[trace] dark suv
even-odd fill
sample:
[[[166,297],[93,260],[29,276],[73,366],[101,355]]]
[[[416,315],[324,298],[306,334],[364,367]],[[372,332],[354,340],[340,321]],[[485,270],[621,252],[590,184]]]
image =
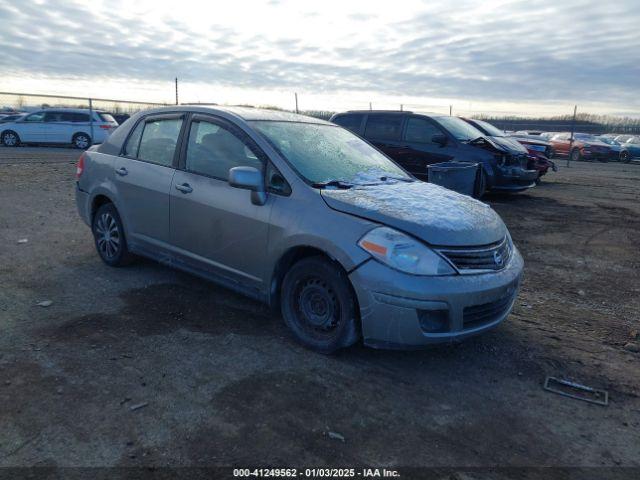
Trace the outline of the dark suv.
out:
[[[331,121],[361,136],[377,147],[419,179],[427,180],[427,165],[452,160],[463,162],[476,162],[483,166],[479,190],[520,191],[534,186],[538,175],[536,171],[527,169],[527,156],[525,151],[501,142],[500,144],[488,137],[471,125],[457,117],[419,114],[406,111],[351,111],[333,115]]]

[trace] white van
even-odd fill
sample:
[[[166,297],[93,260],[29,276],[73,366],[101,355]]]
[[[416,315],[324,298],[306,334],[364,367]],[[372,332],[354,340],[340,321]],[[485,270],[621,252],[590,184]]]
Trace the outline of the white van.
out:
[[[98,110],[93,110],[93,125],[90,121],[90,110],[86,109],[56,108],[50,108],[25,115],[13,122],[4,123],[0,125],[0,139],[3,145],[8,147],[17,146],[21,144],[34,144],[38,143],[51,144],[70,144],[80,149],[86,149],[95,143],[101,143],[117,128],[118,124],[110,114]]]

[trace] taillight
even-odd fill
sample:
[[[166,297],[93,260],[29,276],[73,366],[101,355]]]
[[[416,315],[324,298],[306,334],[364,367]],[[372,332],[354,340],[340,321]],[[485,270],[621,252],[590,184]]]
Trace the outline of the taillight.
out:
[[[77,164],[76,175],[76,179],[79,180],[84,170],[84,165],[85,153],[83,153],[79,158]]]
[[[113,127],[110,125],[100,125],[100,128],[105,130],[109,130]]]

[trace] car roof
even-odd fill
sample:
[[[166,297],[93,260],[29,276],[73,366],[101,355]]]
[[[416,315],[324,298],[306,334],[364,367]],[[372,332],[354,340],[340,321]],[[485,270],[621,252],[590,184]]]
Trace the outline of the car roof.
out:
[[[427,112],[406,110],[372,110],[367,109],[363,110],[351,110],[344,112],[336,113],[334,116],[336,117],[348,114],[374,114],[378,115],[382,114],[393,115],[401,115],[405,114],[422,116],[432,118],[445,117],[450,115],[444,114],[431,112]]]
[[[48,107],[37,110],[33,110],[32,112],[26,112],[28,113],[34,113],[52,111],[58,112],[75,113],[89,113],[89,108],[80,108],[58,107]],[[93,109],[94,112],[99,113],[108,113],[104,110],[98,109]]]
[[[313,117],[284,111],[247,107],[223,106],[181,105],[179,106],[168,106],[145,111],[144,114],[150,114],[169,112],[180,112],[182,111],[196,113],[224,113],[241,119],[245,121],[252,121],[257,120],[308,123],[334,125],[329,122]]]

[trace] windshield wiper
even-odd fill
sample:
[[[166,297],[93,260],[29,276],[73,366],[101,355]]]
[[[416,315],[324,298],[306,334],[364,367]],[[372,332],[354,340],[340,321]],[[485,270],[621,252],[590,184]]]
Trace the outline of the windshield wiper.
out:
[[[354,186],[352,184],[342,180],[329,180],[322,182],[316,182],[312,183],[312,187],[317,188],[335,187],[342,189],[348,189]]]

